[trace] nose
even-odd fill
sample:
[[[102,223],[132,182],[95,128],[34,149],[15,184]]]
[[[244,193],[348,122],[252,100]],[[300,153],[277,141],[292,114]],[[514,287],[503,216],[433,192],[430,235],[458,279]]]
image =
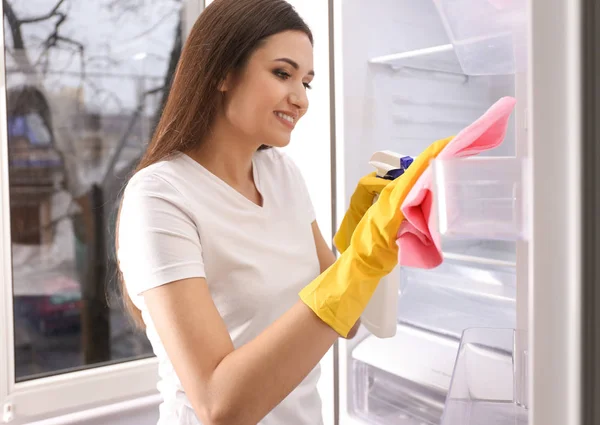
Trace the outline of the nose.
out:
[[[299,88],[294,87],[289,96],[289,102],[299,109],[301,114],[304,114],[308,107],[309,102],[307,96],[306,89],[302,83]]]

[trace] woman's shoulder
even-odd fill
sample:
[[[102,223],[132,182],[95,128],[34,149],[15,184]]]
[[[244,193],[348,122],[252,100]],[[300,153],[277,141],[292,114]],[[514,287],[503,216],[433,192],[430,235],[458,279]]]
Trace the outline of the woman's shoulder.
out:
[[[297,193],[306,189],[306,185],[305,180],[300,168],[289,154],[282,150],[277,148],[272,148],[257,153],[263,163],[262,168],[264,172],[265,179],[260,180],[275,186],[280,190],[287,193]]]
[[[120,227],[124,225],[134,227],[150,222],[157,223],[164,223],[165,218],[187,216],[192,215],[188,202],[177,185],[171,177],[173,164],[168,161],[162,161],[146,167],[136,172],[129,180],[123,189],[120,219]]]
[[[267,149],[261,150],[256,153],[255,157],[260,161],[267,167],[278,169],[284,169],[292,173],[297,173],[298,168],[293,160],[286,152],[279,148],[271,148]]]
[[[181,178],[184,171],[179,157],[175,156],[150,165],[134,173],[126,184],[124,192],[124,196],[144,195],[155,196],[178,196],[179,192],[176,188],[175,181]]]

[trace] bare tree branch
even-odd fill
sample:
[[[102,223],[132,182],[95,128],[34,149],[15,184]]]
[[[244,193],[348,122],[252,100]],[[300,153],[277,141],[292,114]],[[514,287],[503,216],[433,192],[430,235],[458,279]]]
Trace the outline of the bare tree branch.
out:
[[[22,33],[20,27],[20,21],[17,17],[11,5],[7,0],[3,0],[3,6],[4,14],[6,17],[10,28],[13,41],[13,45],[14,49],[25,49]]]
[[[119,110],[123,111],[124,109],[123,103],[116,93],[110,91],[106,89],[99,87],[91,78],[87,78],[82,82],[89,86],[92,90],[95,97],[96,95],[98,100],[103,94],[105,97],[105,102],[112,100],[116,105]]]
[[[115,66],[119,65],[123,62],[122,61],[109,56],[110,55],[95,55],[91,56],[87,56],[86,61],[88,65],[95,63],[103,63],[103,62],[108,65]]]
[[[120,13],[124,11],[129,11],[134,12],[139,10],[146,5],[147,0],[106,0],[104,4],[108,9],[112,11],[118,8]],[[181,3],[181,0],[171,0],[176,3]]]
[[[19,20],[13,9],[11,4],[7,0],[3,0],[3,12],[8,22],[13,42],[13,50],[11,55],[17,65],[22,71],[26,75],[35,79],[38,78],[38,74],[29,57],[24,41]]]
[[[61,26],[67,19],[66,15],[57,11],[58,7],[62,4],[64,0],[60,0],[51,13],[46,19],[48,19],[53,16],[58,16],[59,18],[55,24],[53,32],[51,33],[43,43],[44,47],[44,51],[40,55],[40,59],[45,58],[46,60],[43,69],[43,74],[46,75],[49,65],[49,57],[48,53],[51,47],[57,47],[59,42],[61,42],[76,46],[76,51],[79,55],[80,63],[81,81],[85,80],[85,46],[81,43],[71,38],[59,35],[59,30]]]
[[[164,86],[160,86],[153,89],[148,90],[144,93],[144,97],[145,96],[156,94],[165,90],[166,87]]]
[[[131,42],[147,35],[153,31],[162,24],[164,24],[165,23],[167,18],[176,13],[176,11],[172,10],[171,10],[158,19],[157,20],[152,26],[138,34],[134,35],[134,36],[125,40],[122,41],[125,42]]]
[[[54,7],[48,14],[40,16],[41,17],[30,18],[20,19],[20,24],[26,24],[39,22],[50,19],[52,17],[56,15],[58,9],[64,1],[65,0],[59,0],[57,4]]]
[[[114,174],[114,171],[119,157],[126,145],[129,137],[134,127],[142,112],[145,102],[145,98],[152,95],[160,92],[164,90],[165,86],[161,86],[149,90],[143,93],[139,103],[131,117],[127,128],[118,144],[116,149],[109,160],[107,168],[101,181],[103,186],[106,186],[109,176]]]
[[[167,100],[170,89],[173,76],[175,73],[176,67],[183,47],[182,30],[182,21],[180,19],[175,30],[175,40],[170,55],[169,62],[164,82],[164,90],[160,102],[156,111],[155,112],[153,119],[151,132],[153,133],[162,113]]]
[[[23,19],[18,18],[8,0],[3,0],[3,12],[7,19],[10,29],[13,41],[14,52],[13,56],[18,64],[24,72],[31,75],[36,73],[35,68],[32,64],[28,56],[22,33],[21,26],[25,24],[40,22],[50,19],[55,16],[59,16],[59,20],[55,26],[55,33],[66,18],[64,14],[58,12],[59,7],[64,3],[64,0],[59,0],[49,13],[38,17]],[[38,59],[38,63],[44,54],[43,52]]]

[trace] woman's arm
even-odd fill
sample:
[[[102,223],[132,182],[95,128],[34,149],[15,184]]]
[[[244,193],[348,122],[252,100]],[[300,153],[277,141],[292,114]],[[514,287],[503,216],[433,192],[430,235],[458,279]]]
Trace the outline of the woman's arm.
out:
[[[320,265],[320,272],[322,273],[334,263],[336,259],[334,254],[327,244],[322,235],[316,221],[312,223],[313,236],[314,236],[317,253]],[[345,339],[352,339],[356,334],[360,326],[360,318],[353,327]]]
[[[318,224],[315,220],[312,224],[312,229],[316,247],[317,255],[319,260],[320,266],[320,272],[322,273],[334,263],[336,259],[334,254],[327,244],[322,235],[319,228]]]
[[[299,301],[289,310],[253,340],[235,350],[224,323],[213,303],[205,278],[193,278],[178,281],[146,291],[144,297],[154,324],[199,419],[206,425],[235,424],[256,424],[289,394],[310,373],[340,335],[315,315],[303,302]],[[320,234],[317,224],[313,222],[313,227],[321,266],[327,268],[335,258]],[[328,254],[322,248],[327,246]]]
[[[292,391],[318,363],[339,335],[321,320],[300,300],[287,312],[252,341],[235,350],[224,323],[212,301],[205,279],[194,278],[179,281],[147,291],[144,296],[159,335],[199,419],[206,425],[232,424],[241,425],[255,425]]]

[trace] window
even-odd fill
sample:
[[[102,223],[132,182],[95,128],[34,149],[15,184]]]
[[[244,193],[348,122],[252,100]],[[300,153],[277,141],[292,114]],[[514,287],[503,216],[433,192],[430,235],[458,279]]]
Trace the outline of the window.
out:
[[[183,36],[201,9],[199,0],[5,0],[3,7],[6,98],[4,120],[0,154],[0,171],[9,177],[7,185],[3,181],[0,193],[9,205],[0,202],[0,230],[2,249],[0,307],[12,329],[0,328],[0,335],[9,334],[8,351],[0,351],[0,368],[10,364],[8,372],[13,390],[78,371],[104,366],[115,374],[131,361],[152,357],[152,351],[145,335],[135,330],[122,308],[118,290],[114,246],[114,224],[122,187],[141,155],[156,123],[182,46]],[[0,402],[11,390],[0,388]],[[150,360],[136,363],[150,365]]]

